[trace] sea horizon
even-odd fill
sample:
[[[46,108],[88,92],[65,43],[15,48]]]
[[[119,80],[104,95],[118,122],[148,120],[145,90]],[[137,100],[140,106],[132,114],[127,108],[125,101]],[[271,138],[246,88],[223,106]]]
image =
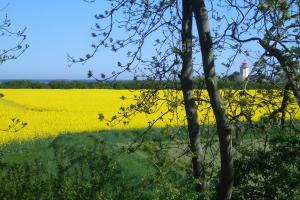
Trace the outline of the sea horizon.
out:
[[[0,79],[0,83],[6,82],[17,81],[28,81],[35,82],[48,83],[52,81],[64,81],[69,82],[73,81],[88,82],[97,82],[96,80],[92,79],[70,79],[66,78],[68,79]],[[130,80],[121,79],[119,80],[108,80],[108,82],[121,81],[128,81]]]

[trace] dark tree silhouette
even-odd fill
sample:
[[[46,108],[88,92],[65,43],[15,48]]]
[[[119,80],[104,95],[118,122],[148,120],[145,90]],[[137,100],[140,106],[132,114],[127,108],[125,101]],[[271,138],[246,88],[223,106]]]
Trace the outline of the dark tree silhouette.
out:
[[[223,15],[223,23],[228,23],[225,33],[221,38],[224,39],[224,46],[228,45],[238,47],[238,49],[244,48],[248,55],[258,58],[256,65],[257,68],[262,67],[269,67],[270,69],[263,70],[272,78],[274,72],[283,71],[286,78],[286,83],[293,92],[299,106],[300,106],[300,90],[299,81],[297,77],[299,69],[299,36],[300,25],[299,18],[299,0],[268,1],[237,1],[227,0],[222,2],[222,5],[228,9],[236,18],[230,18]],[[245,46],[249,43],[255,44],[261,47],[262,51],[261,53],[255,52]],[[278,70],[278,66],[281,66],[280,70]]]
[[[192,54],[201,52],[206,84],[211,104],[216,118],[220,142],[221,167],[220,190],[219,195],[220,199],[230,199],[233,177],[233,161],[231,153],[231,129],[227,119],[226,110],[217,86],[216,68],[214,62],[212,38],[210,32],[207,9],[203,1],[195,0],[163,0],[159,1],[139,0],[109,0],[110,8],[102,13],[95,15],[96,19],[102,21],[95,25],[92,36],[99,39],[98,43],[92,45],[94,50],[83,58],[75,59],[74,57],[68,56],[70,63],[85,63],[94,56],[103,47],[111,48],[114,52],[125,49],[129,49],[126,54],[129,60],[126,64],[119,62],[116,64],[122,69],[118,72],[113,72],[110,76],[101,75],[101,78],[97,78],[90,70],[88,76],[93,77],[100,81],[118,77],[122,73],[127,71],[132,73],[137,77],[160,81],[169,80],[178,81],[178,76],[181,83],[181,87],[176,89],[181,89],[184,97],[184,104],[187,118],[194,177],[196,180],[196,191],[201,193],[206,188],[204,172],[203,154],[202,149],[200,127],[198,117],[198,106],[201,101],[193,92],[194,84],[193,76],[197,75],[198,70],[194,67]],[[122,108],[122,115],[121,119],[129,118],[129,109],[132,114],[139,112],[151,113],[154,110],[150,108],[157,106],[159,95],[156,95],[159,91],[154,88],[149,93],[143,92],[138,104],[128,109]],[[192,31],[194,14],[198,31],[198,37],[194,36]],[[153,53],[148,59],[145,50],[147,45],[153,46]],[[114,32],[117,28],[124,31],[125,35],[115,35]],[[179,101],[173,99],[171,102],[173,106]],[[99,119],[103,120],[104,116],[100,114]],[[111,121],[115,121],[118,117],[114,116]],[[152,127],[155,121],[148,127]],[[163,113],[159,120],[166,113]],[[94,0],[85,2],[94,2]]]
[[[23,30],[16,31],[12,30],[11,21],[5,13],[4,16],[1,21],[0,24],[0,41],[3,40],[11,39],[16,40],[16,41],[13,46],[10,46],[6,47],[3,45],[1,45],[0,50],[0,65],[7,61],[11,60],[16,59],[22,55],[26,50],[29,46],[28,44],[24,44],[25,42],[26,36],[25,34],[26,28],[22,29]],[[14,118],[13,118],[7,128],[1,129],[0,130],[0,131],[7,132],[16,132],[24,128],[27,124],[26,122],[22,122],[20,119]],[[5,7],[0,10],[0,15],[4,12],[6,7]],[[4,97],[5,95],[1,93],[0,94],[0,99]]]
[[[15,31],[13,30],[11,21],[8,17],[6,13],[0,22],[0,39],[3,40],[12,39],[16,41],[14,46],[10,46],[5,48],[5,46],[1,44],[0,53],[0,64],[1,64],[9,60],[16,59],[24,53],[25,51],[29,46],[28,44],[24,44],[26,37],[25,33],[26,29],[27,28],[21,29],[23,30]],[[0,12],[1,15],[3,11],[3,8]]]

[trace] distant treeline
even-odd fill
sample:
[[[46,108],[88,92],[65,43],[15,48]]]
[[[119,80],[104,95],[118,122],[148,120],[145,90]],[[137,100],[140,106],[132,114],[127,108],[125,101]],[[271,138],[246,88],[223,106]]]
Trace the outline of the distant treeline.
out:
[[[139,80],[120,81],[100,82],[75,81],[59,81],[57,80],[48,82],[48,83],[41,82],[27,81],[28,80],[23,81],[17,80],[19,81],[12,81],[4,82],[0,83],[0,88],[5,89],[180,89],[180,82],[168,81]],[[219,80],[219,89],[243,89],[246,83],[242,81],[237,81]],[[276,88],[272,83],[249,82],[247,85],[247,89],[265,89]],[[194,85],[195,89],[204,89],[205,87],[203,80],[197,80]],[[278,84],[276,84],[276,85],[278,89]]]

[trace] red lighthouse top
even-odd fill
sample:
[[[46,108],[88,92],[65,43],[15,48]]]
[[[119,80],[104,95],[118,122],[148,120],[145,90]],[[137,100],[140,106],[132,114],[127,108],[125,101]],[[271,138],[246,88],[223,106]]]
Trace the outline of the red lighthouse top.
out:
[[[248,64],[246,60],[244,60],[242,64],[242,68],[244,69],[248,68]]]

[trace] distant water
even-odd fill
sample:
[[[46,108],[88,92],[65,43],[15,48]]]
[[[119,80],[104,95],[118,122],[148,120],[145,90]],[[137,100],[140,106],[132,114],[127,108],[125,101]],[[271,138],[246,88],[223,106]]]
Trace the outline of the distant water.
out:
[[[28,81],[35,82],[48,83],[52,81],[64,81],[68,82],[72,81],[89,82],[97,82],[93,79],[0,79],[0,83],[4,82],[17,81]],[[127,80],[108,80],[108,82],[123,81],[129,81]]]
[[[28,81],[35,82],[48,83],[52,81],[64,81],[68,82],[73,81],[90,82],[95,82],[95,80],[89,79],[0,79],[0,82],[4,82],[17,81]]]

